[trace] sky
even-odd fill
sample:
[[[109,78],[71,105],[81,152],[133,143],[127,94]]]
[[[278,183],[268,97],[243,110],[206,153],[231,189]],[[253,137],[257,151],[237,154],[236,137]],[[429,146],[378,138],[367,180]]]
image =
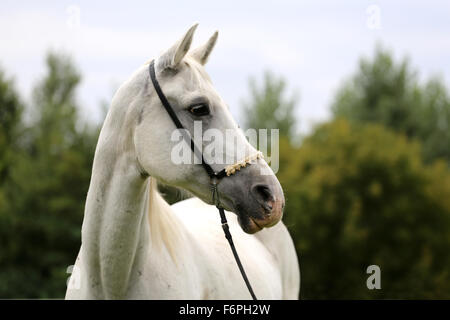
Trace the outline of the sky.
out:
[[[71,55],[82,74],[83,79],[77,97],[83,117],[94,122],[102,121],[101,101],[110,101],[114,92],[140,65],[161,53],[179,39],[192,24],[199,22],[192,47],[203,44],[215,31],[219,30],[219,39],[206,67],[217,90],[228,104],[238,123],[243,115],[241,109],[242,103],[248,96],[248,78],[262,79],[265,69],[285,78],[288,85],[287,96],[297,92],[299,99],[296,115],[299,121],[299,133],[306,134],[318,123],[330,118],[330,105],[340,85],[356,71],[360,57],[372,57],[377,43],[393,51],[396,60],[407,56],[423,81],[438,74],[448,85],[450,77],[450,2],[446,1],[288,1],[168,1],[70,1],[0,1],[0,67],[13,78],[17,88],[26,101],[30,101],[33,87],[45,73],[45,55],[50,50],[62,51]]]

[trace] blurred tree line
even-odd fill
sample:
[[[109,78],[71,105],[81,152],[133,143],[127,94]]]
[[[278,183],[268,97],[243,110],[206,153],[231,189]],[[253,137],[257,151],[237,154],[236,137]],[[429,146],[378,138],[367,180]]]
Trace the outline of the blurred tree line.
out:
[[[286,122],[292,123],[293,113],[292,101],[286,100],[283,79],[267,76],[260,87],[251,86],[252,99],[244,114],[247,126],[258,128],[280,128],[280,169],[277,175],[285,191],[286,205],[284,220],[293,237],[300,261],[301,277],[301,297],[308,299],[347,299],[450,298],[450,140],[450,96],[441,78],[434,78],[424,84],[418,81],[417,73],[405,58],[397,63],[389,51],[378,46],[372,59],[361,58],[358,70],[338,91],[332,104],[333,118],[328,122],[320,125],[296,147],[291,142],[296,139]],[[366,268],[371,265],[378,265],[381,270],[381,290],[368,290]],[[266,112],[268,103],[282,111],[286,118],[280,119]]]
[[[302,276],[301,297],[309,299],[320,298],[450,298],[450,134],[448,129],[450,118],[450,97],[443,80],[438,77],[422,84],[407,59],[395,61],[389,51],[377,47],[374,57],[361,59],[358,70],[339,89],[331,106],[333,113],[332,120],[318,126],[298,145],[296,114],[297,94],[288,96],[286,80],[269,72],[265,73],[261,84],[254,80],[250,80],[249,97],[243,104],[245,126],[255,128],[280,128],[280,168],[278,176],[286,194],[285,222],[291,232],[299,256]],[[99,127],[81,120],[75,93],[82,77],[68,56],[50,53],[46,60],[46,74],[36,85],[31,103],[25,104],[16,92],[13,81],[0,70],[0,298],[63,298],[65,291],[67,269],[74,261],[79,248],[84,205]],[[373,263],[381,267],[381,290],[369,290],[366,286],[366,268]],[[171,204],[187,195],[168,186],[160,186],[167,199]]]
[[[67,56],[50,53],[46,60],[46,75],[36,84],[31,104],[25,108],[16,91],[11,80],[6,77],[4,73],[0,74],[0,268],[0,298],[62,298],[65,292],[68,266],[72,264],[79,248],[85,197],[87,192],[98,131],[97,127],[82,123],[77,113],[76,90],[81,78],[79,73]],[[25,121],[27,113],[31,120]]]

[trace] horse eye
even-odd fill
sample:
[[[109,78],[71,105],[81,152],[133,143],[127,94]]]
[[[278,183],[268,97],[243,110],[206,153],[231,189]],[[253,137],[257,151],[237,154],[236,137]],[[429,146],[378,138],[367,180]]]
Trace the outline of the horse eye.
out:
[[[199,104],[189,107],[189,112],[192,114],[196,116],[205,116],[210,114],[210,111],[208,105],[204,104]]]

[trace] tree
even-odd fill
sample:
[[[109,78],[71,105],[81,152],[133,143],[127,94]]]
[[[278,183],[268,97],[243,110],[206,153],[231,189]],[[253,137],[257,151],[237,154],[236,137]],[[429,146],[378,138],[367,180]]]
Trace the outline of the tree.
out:
[[[372,60],[364,58],[360,60],[359,69],[337,92],[332,108],[335,117],[344,117],[353,122],[368,123],[379,123],[405,135],[411,138],[417,138],[424,143],[423,153],[424,159],[428,162],[438,158],[445,158],[450,165],[450,97],[442,79],[436,77],[423,84],[418,81],[417,72],[411,66],[407,58],[397,63],[390,52],[378,47]]]
[[[9,276],[5,271],[6,262],[14,248],[9,244],[10,239],[14,234],[12,227],[14,222],[14,218],[11,213],[14,209],[14,203],[11,201],[12,191],[10,187],[13,182],[13,174],[11,168],[17,160],[17,156],[18,148],[16,143],[19,139],[21,128],[21,119],[23,107],[15,90],[12,81],[6,78],[4,73],[0,70],[0,243],[2,243],[2,247],[0,251],[0,292],[4,292],[4,279]]]
[[[297,97],[293,95],[287,99],[286,94],[286,81],[281,77],[278,78],[270,72],[267,71],[264,75],[263,83],[260,87],[253,78],[249,82],[250,96],[249,100],[243,102],[244,127],[248,128],[261,129],[279,129],[280,136],[284,136],[290,139],[295,139],[296,119],[294,113],[297,102]]]
[[[35,86],[33,99],[34,105],[34,119],[36,119],[36,124],[34,128],[35,141],[42,152],[51,152],[51,149],[56,150],[67,145],[73,144],[76,134],[76,124],[77,110],[75,98],[75,91],[81,80],[81,76],[74,66],[69,57],[50,53],[47,57],[46,62],[48,70],[48,75]]]
[[[74,263],[80,244],[81,226],[98,129],[79,122],[77,113],[76,90],[81,77],[68,56],[50,53],[46,59],[47,74],[35,87],[32,113],[34,121],[25,129],[23,142],[14,163],[11,167],[12,182],[9,186],[11,207],[6,214],[11,222],[8,226],[9,230],[1,230],[0,234],[8,234],[6,245],[1,249],[4,254],[0,274],[0,298],[59,298],[64,297],[67,267]]]
[[[440,158],[447,159],[447,162],[450,166],[450,95],[441,78],[432,78],[425,86],[422,93],[422,98],[421,103],[419,129],[417,133],[417,138],[423,142],[423,153],[427,162]]]
[[[0,211],[3,211],[7,205],[7,191],[6,186],[8,185],[10,178],[10,167],[14,162],[14,155],[17,150],[15,143],[18,139],[21,123],[21,119],[23,107],[16,92],[12,81],[6,78],[5,74],[0,69]]]
[[[278,175],[286,195],[285,221],[293,237],[298,252],[302,274],[302,288],[301,293],[304,298],[348,298],[353,299],[376,298],[450,298],[450,174],[445,163],[439,161],[427,167],[421,159],[420,143],[409,141],[406,137],[374,124],[367,125],[353,124],[341,119],[318,127],[305,141],[300,148],[294,148],[284,141],[280,148],[280,171]],[[366,267],[377,264],[381,269],[381,290],[369,290],[366,286]]]

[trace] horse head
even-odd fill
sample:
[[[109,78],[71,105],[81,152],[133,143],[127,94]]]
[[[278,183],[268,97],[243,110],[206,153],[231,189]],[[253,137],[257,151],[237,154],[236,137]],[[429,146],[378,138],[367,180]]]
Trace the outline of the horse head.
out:
[[[215,89],[204,67],[215,45],[218,35],[216,31],[204,45],[190,51],[194,31],[198,25],[194,25],[171,47],[157,58],[154,63],[156,77],[161,88],[184,128],[194,137],[195,125],[200,124],[203,131],[202,139],[195,142],[202,147],[205,156],[207,150],[212,148],[207,139],[207,132],[226,137],[232,132],[233,142],[227,141],[214,149],[214,156],[207,158],[212,169],[217,172],[227,166],[230,175],[222,179],[218,185],[218,194],[222,207],[235,213],[243,230],[248,233],[254,233],[265,227],[271,227],[281,220],[285,200],[280,183],[266,162],[250,144],[232,116],[226,104]],[[180,163],[173,159],[180,141],[174,141],[176,128],[161,102],[152,85],[147,66],[142,67],[126,85],[134,88],[135,95],[131,99],[134,117],[133,140],[137,163],[141,171],[167,184],[183,188],[208,203],[213,204],[210,179],[204,168],[193,160],[189,163]],[[127,90],[128,94],[134,90]],[[223,161],[211,161],[219,159]]]

